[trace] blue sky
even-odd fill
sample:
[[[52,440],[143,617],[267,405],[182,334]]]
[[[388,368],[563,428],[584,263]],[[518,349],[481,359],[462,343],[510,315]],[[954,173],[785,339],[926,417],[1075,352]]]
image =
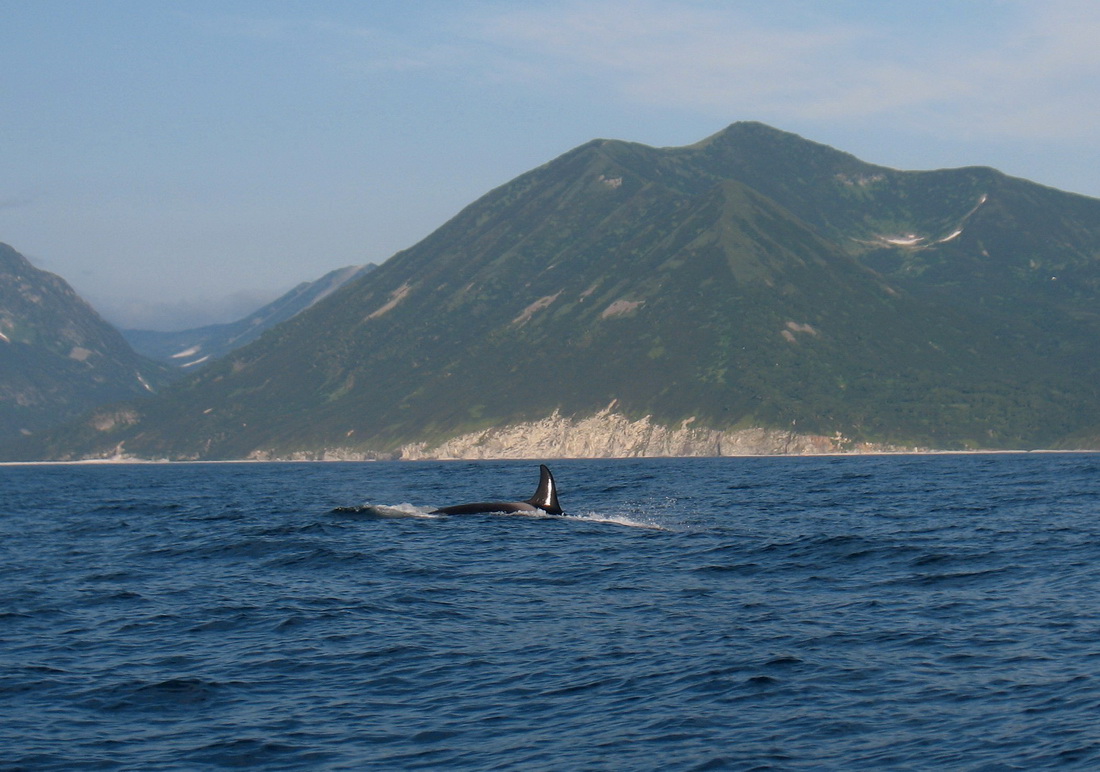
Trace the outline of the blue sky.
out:
[[[345,265],[380,261],[415,243],[486,191],[594,137],[610,137],[661,146],[688,145],[738,120],[758,120],[850,152],[867,161],[910,170],[984,164],[1054,187],[1100,197],[1100,4],[1089,0],[948,0],[916,4],[873,0],[728,0],[433,1],[269,0],[0,0],[0,239],[68,281],[110,320],[122,325],[170,329],[236,318],[294,285]]]

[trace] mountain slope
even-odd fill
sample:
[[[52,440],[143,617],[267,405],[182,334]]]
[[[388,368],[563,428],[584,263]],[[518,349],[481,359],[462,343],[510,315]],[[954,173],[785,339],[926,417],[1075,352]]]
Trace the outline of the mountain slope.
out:
[[[459,434],[559,415],[584,417],[609,408],[630,419],[727,429],[765,427],[872,442],[943,447],[1048,447],[1100,422],[1098,323],[1095,304],[1100,248],[1100,202],[1051,190],[983,168],[906,173],[866,164],[844,153],[759,124],[736,124],[693,147],[660,149],[610,140],[594,140],[485,195],[421,242],[141,409],[140,420],[105,432],[86,427],[37,451],[48,456],[123,451],[157,457],[235,457],[342,449],[370,454],[392,452],[411,442],[436,443]],[[1056,265],[1059,280],[1039,280]]]
[[[303,282],[287,293],[245,317],[232,323],[210,325],[181,331],[167,332],[144,330],[121,330],[122,334],[134,349],[145,356],[185,370],[197,368],[253,341],[267,330],[291,318],[333,292],[348,281],[375,268],[373,264],[362,266],[350,266],[332,271],[312,282]]]
[[[165,381],[165,369],[136,354],[114,328],[104,321],[59,276],[37,269],[9,245],[0,244],[0,444],[31,434],[81,414],[99,405],[151,393]]]

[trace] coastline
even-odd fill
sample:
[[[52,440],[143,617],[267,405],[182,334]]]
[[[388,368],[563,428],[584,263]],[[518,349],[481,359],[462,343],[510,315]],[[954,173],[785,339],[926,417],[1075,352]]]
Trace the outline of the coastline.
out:
[[[585,459],[713,458],[848,456],[1056,453],[1091,453],[1100,449],[1080,448],[977,448],[949,449],[855,440],[836,432],[830,436],[761,427],[718,429],[696,425],[695,416],[671,426],[654,422],[648,415],[636,420],[615,411],[614,402],[599,412],[585,416],[562,416],[557,410],[542,419],[470,431],[433,442],[425,441],[409,442],[387,452],[361,446],[332,446],[303,449],[255,448],[233,458],[204,459],[190,453],[172,457],[149,458],[127,451],[123,442],[96,456],[58,460],[0,461],[0,466],[51,464],[103,465],[108,464],[311,462],[428,461],[506,461]]]
[[[657,461],[664,459],[675,460],[698,459],[801,458],[912,457],[922,456],[978,455],[1075,455],[1100,454],[1100,449],[972,449],[962,450],[938,449],[772,454],[750,454],[711,456],[693,455],[671,456],[605,456],[595,457],[565,456],[561,457],[453,458],[368,458],[360,459],[287,457],[224,459],[146,459],[135,457],[122,457],[67,460],[0,461],[0,467],[156,465],[306,464],[369,463],[383,463],[388,462],[404,464],[429,463],[451,463],[477,461],[493,462],[504,461],[528,461],[532,462],[596,460],[619,461],[643,459]]]

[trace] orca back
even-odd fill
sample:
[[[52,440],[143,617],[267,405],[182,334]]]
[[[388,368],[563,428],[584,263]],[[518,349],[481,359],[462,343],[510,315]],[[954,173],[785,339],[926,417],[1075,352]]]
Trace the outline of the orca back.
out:
[[[537,513],[538,509],[526,502],[478,502],[447,506],[432,510],[429,514],[461,515],[465,514],[518,513]]]
[[[452,514],[457,515],[468,514],[507,513],[535,513],[542,512],[554,515],[564,514],[558,501],[556,485],[552,475],[546,465],[540,465],[540,479],[535,494],[527,501],[497,502],[481,502],[446,506],[434,510],[429,514]]]

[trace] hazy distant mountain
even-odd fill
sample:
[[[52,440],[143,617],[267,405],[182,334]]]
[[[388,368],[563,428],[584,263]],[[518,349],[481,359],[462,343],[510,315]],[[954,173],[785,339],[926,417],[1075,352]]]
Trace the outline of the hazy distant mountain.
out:
[[[88,411],[96,406],[154,392],[165,380],[166,369],[136,354],[115,329],[108,324],[58,276],[38,269],[7,244],[0,244],[0,443],[31,434]]]
[[[144,330],[121,330],[122,334],[135,350],[146,356],[184,370],[196,369],[254,340],[270,328],[291,318],[333,292],[348,281],[375,268],[373,264],[362,266],[351,266],[335,270],[312,282],[303,282],[289,292],[242,319],[231,323],[210,325],[177,332],[167,332]]]
[[[429,236],[252,343],[138,407],[131,425],[101,430],[87,424],[32,452],[60,456],[114,452],[184,458],[391,453],[415,443],[422,449],[467,433],[561,417],[611,416],[661,427],[733,430],[758,427],[819,436],[823,447],[843,448],[862,441],[910,446],[1011,448],[1094,443],[1100,436],[1100,201],[1053,190],[982,167],[910,173],[884,168],[761,124],[739,123],[693,146],[661,149],[613,140],[593,140],[487,194]],[[617,447],[606,423],[583,442],[585,455]]]

